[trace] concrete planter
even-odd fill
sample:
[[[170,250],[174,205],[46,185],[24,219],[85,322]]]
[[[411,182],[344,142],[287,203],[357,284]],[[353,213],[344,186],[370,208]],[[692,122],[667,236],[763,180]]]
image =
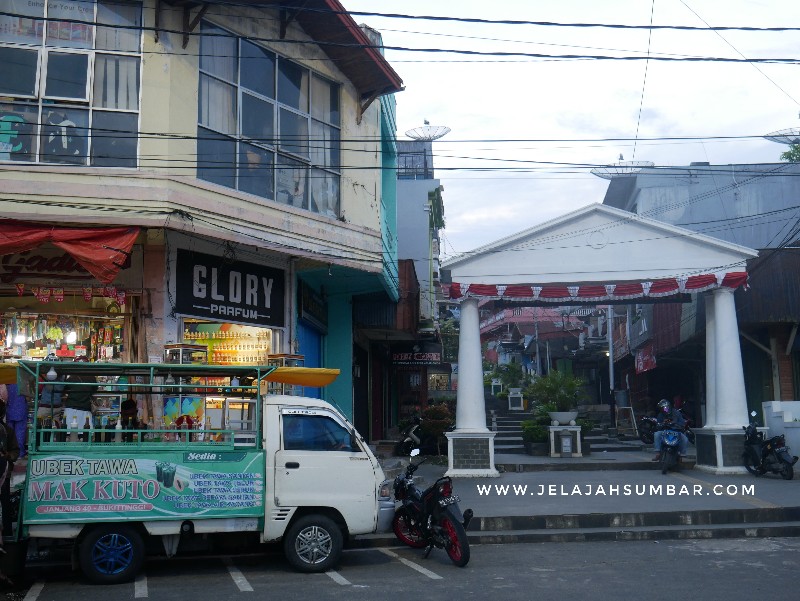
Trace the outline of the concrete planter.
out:
[[[533,456],[545,456],[549,454],[549,442],[526,442],[524,443],[527,454]]]
[[[577,411],[568,411],[566,412],[549,412],[548,414],[551,420],[553,426],[564,425],[575,425],[575,420],[577,419],[578,413]]]

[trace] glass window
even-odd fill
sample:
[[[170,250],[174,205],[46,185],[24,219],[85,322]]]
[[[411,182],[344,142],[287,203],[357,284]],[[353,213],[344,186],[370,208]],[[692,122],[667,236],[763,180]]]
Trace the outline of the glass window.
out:
[[[201,27],[201,46],[200,69],[228,82],[237,83],[238,43],[237,39],[221,28],[202,22]]]
[[[197,157],[198,175],[201,179],[235,189],[236,141],[230,138],[205,129],[199,128]]]
[[[51,98],[63,98],[83,100],[87,98],[88,54],[70,53],[63,53],[52,51],[47,54],[47,74],[45,88],[45,96]]]
[[[87,155],[89,110],[52,106],[46,108],[44,121],[41,134],[42,161],[69,164],[85,164]]]
[[[311,210],[321,214],[334,218],[338,218],[339,214],[339,176],[335,174],[318,169],[312,169],[310,173],[311,205]]]
[[[255,44],[242,40],[241,68],[241,86],[264,96],[274,99],[275,79],[275,58],[273,54]]]
[[[313,164],[333,169],[339,169],[340,165],[340,134],[338,129],[312,120],[310,141],[311,153],[310,157]]]
[[[93,99],[93,106],[134,111],[138,110],[139,88],[139,58],[124,56],[98,54],[95,59],[95,69]]]
[[[272,146],[274,145],[274,108],[272,103],[246,93],[242,93],[242,118],[241,131],[243,136],[259,143]]]
[[[280,146],[282,150],[306,157],[308,157],[309,129],[307,117],[292,112],[286,109],[280,108]]]
[[[0,41],[6,42],[27,44],[41,42],[45,21],[31,17],[44,17],[44,2],[32,2],[28,0],[0,0],[0,11],[13,14],[20,15],[20,17],[0,15]]]
[[[237,130],[236,119],[236,88],[219,80],[201,74],[200,81],[199,104],[200,124],[226,134],[235,134]]]
[[[309,72],[295,63],[281,58],[279,62],[278,87],[278,98],[280,102],[298,110],[308,112],[308,80]]]
[[[4,75],[0,79],[0,93],[17,96],[35,96],[36,88],[38,57],[38,51],[16,48],[0,47],[0,62],[3,66]]]
[[[93,27],[90,23],[94,21],[94,10],[95,4],[94,0],[47,0],[47,45],[51,46],[77,48],[91,48],[93,44]],[[88,23],[73,23],[65,20],[85,21]],[[58,19],[66,19],[59,22]]]
[[[312,101],[312,106],[311,115],[315,118],[330,123],[339,124],[339,88],[330,82],[316,75],[312,77],[312,87],[311,91]]]
[[[306,195],[306,180],[307,168],[304,163],[281,156],[277,158],[276,173],[276,200],[281,203],[301,208],[307,208]]]
[[[249,144],[240,144],[240,151],[238,177],[238,190],[267,198],[274,198],[273,173],[274,153]]]
[[[100,2],[97,7],[96,48],[100,50],[110,50],[130,52],[138,52],[140,48],[140,31],[142,24],[141,9],[137,4],[111,3]]]
[[[94,111],[92,117],[92,143],[91,162],[92,166],[109,167],[122,167],[135,168],[137,157],[138,127],[138,115],[133,113]]]
[[[0,103],[0,160],[8,160],[31,161],[36,154],[36,138],[38,123],[38,105],[18,103]]]
[[[288,450],[319,451],[342,451],[353,452],[359,450],[349,431],[330,418],[324,416],[286,415],[283,418],[283,449]]]

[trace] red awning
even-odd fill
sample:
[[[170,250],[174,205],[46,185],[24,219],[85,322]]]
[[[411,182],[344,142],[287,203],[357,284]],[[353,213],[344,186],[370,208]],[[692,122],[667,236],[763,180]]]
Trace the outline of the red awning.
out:
[[[470,298],[504,299],[518,301],[533,301],[554,303],[585,302],[589,301],[596,302],[665,297],[685,293],[697,293],[721,287],[734,288],[747,285],[747,272],[728,272],[724,273],[695,275],[682,278],[668,278],[650,281],[579,285],[555,284],[544,285],[528,284],[501,285],[452,283],[448,288],[449,298],[456,300]]]
[[[110,284],[128,259],[133,245],[139,233],[139,227],[113,227],[85,228],[53,226],[38,223],[7,220],[0,223],[0,255],[18,253],[33,249],[44,243],[49,242],[67,252],[83,267],[103,284]]]

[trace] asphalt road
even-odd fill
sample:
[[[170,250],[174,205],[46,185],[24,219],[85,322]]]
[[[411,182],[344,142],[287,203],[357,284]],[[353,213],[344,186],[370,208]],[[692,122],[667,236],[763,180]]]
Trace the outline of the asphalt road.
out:
[[[348,550],[336,571],[317,575],[305,575],[294,572],[279,554],[227,558],[211,557],[150,561],[136,583],[113,586],[91,585],[64,566],[29,570],[26,587],[5,595],[5,599],[32,601],[103,601],[123,599],[149,599],[177,601],[216,601],[232,599],[278,599],[282,601],[371,600],[446,599],[551,600],[578,599],[589,601],[610,599],[660,601],[697,597],[707,601],[795,598],[800,562],[800,540],[793,538],[627,542],[473,545],[472,558],[467,568],[455,568],[442,550],[436,550],[425,560],[420,551],[405,548]]]

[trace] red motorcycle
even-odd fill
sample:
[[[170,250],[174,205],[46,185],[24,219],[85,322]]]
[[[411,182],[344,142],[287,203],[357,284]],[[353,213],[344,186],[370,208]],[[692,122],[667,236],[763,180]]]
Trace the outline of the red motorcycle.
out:
[[[470,550],[466,530],[473,515],[471,508],[461,513],[458,505],[459,497],[453,494],[452,481],[450,477],[442,477],[436,480],[432,486],[422,491],[414,485],[413,474],[425,460],[416,463],[410,462],[404,473],[397,476],[394,482],[394,499],[402,504],[396,510],[392,524],[395,535],[403,543],[412,548],[426,549],[423,557],[427,558],[433,547],[443,548],[456,566],[463,567],[470,561]],[[417,456],[420,452],[416,449],[411,452],[411,457]]]

